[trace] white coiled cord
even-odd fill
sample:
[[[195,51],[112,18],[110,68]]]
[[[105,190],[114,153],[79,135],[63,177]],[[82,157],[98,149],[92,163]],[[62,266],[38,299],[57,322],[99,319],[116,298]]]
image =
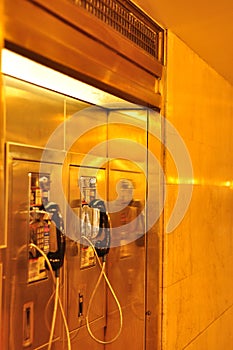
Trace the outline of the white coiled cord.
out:
[[[60,281],[59,277],[55,277],[54,274],[51,264],[45,253],[36,245],[30,242],[29,246],[35,248],[44,258],[47,263],[53,279],[53,281],[56,287],[55,294],[54,306],[52,322],[51,327],[50,336],[48,346],[48,350],[52,349],[51,348],[54,332],[55,325],[57,312],[57,306],[59,305],[62,316],[65,329],[67,337],[68,349],[69,350],[71,350],[71,344],[69,331],[67,322],[62,303],[59,294],[59,287]]]
[[[87,309],[86,320],[87,329],[91,337],[98,343],[106,345],[114,342],[117,340],[121,333],[123,324],[123,320],[122,309],[118,299],[108,278],[105,272],[105,270],[106,262],[101,263],[96,250],[93,244],[87,237],[83,235],[81,238],[85,239],[89,244],[92,248],[96,256],[99,265],[101,269],[101,272],[98,279],[94,289],[91,295],[88,307]],[[95,337],[91,330],[90,325],[89,318],[89,314],[94,296],[98,288],[102,278],[103,276],[110,290],[117,305],[119,312],[120,320],[120,324],[119,329],[115,337],[110,340],[106,341],[103,341]]]

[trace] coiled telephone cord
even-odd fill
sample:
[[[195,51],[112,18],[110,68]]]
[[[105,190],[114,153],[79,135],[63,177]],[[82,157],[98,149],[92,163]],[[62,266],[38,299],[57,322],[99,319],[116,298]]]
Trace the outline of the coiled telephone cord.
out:
[[[71,350],[71,344],[69,330],[66,318],[61,300],[59,294],[59,288],[60,280],[58,276],[55,277],[51,264],[45,253],[36,245],[30,242],[29,246],[35,248],[44,258],[48,266],[52,276],[53,281],[56,287],[55,294],[54,306],[52,322],[51,327],[50,336],[48,346],[48,350],[50,350],[51,349],[54,332],[55,325],[57,313],[57,309],[58,305],[59,305],[62,316],[65,329],[67,337],[68,350]]]
[[[88,307],[87,309],[86,320],[87,329],[91,337],[97,342],[105,345],[110,344],[116,341],[120,335],[122,330],[123,322],[122,308],[110,282],[105,272],[106,262],[101,263],[100,258],[99,258],[96,250],[93,244],[87,237],[83,235],[81,238],[85,239],[89,244],[92,248],[96,256],[99,265],[101,269],[101,272],[98,279],[94,289],[91,295]],[[99,339],[95,337],[90,328],[89,315],[91,308],[93,299],[101,281],[101,280],[103,276],[110,290],[117,305],[119,311],[120,323],[119,329],[115,337],[107,341],[104,341]]]

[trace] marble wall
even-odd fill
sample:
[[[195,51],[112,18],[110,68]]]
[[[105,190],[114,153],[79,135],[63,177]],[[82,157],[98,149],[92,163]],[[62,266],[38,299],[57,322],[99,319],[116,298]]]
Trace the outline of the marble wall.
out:
[[[186,144],[192,160],[194,179],[192,199],[187,212],[179,226],[171,233],[165,234],[164,245],[163,304],[163,350],[216,350],[233,348],[233,334],[232,330],[233,314],[233,164],[233,90],[231,85],[219,75],[177,37],[172,33],[168,31],[167,74],[167,91],[166,118],[174,125]],[[165,228],[171,214],[177,196],[178,186],[177,170],[171,155],[167,151],[165,158],[167,195],[165,205]],[[165,137],[170,138],[168,133]]]

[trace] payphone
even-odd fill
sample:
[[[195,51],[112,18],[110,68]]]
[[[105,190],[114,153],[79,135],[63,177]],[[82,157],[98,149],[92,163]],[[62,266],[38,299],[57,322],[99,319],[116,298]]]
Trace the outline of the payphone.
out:
[[[95,253],[91,245],[86,243],[90,240],[94,247],[97,253],[98,257],[103,257],[109,252],[110,244],[110,222],[109,218],[104,201],[96,198],[96,189],[97,181],[96,177],[92,176],[81,176],[79,183],[81,200],[80,207],[76,209],[76,210],[80,217],[80,239],[82,243],[81,252],[81,269],[84,268],[94,266],[96,262]]]
[[[68,271],[68,316],[70,328],[75,340],[78,334],[82,334],[83,328],[88,330],[89,336],[98,343],[103,345],[114,342],[120,335],[122,328],[122,312],[120,304],[116,295],[107,276],[106,268],[107,262],[107,256],[110,250],[111,240],[111,225],[105,201],[98,198],[100,193],[105,193],[105,169],[98,170],[97,177],[95,168],[81,168],[72,164],[70,167],[70,187],[69,198],[71,206],[77,220],[72,221],[72,217],[68,219],[68,223],[75,234],[72,236],[73,240],[67,242],[72,249],[68,249],[67,259]],[[119,328],[111,339],[105,339],[104,332],[107,323],[106,314],[106,301],[107,289],[110,289],[119,311]],[[73,248],[76,244],[77,248],[75,255]],[[91,344],[90,340],[86,340],[87,342]]]
[[[58,204],[49,201],[50,179],[50,174],[29,173],[30,200],[29,225],[29,252],[28,275],[28,281],[29,283],[38,281],[47,278],[47,273],[48,267],[44,257],[36,247],[38,247],[47,257],[54,271],[58,271],[63,264],[64,258],[65,246],[64,223]]]
[[[54,336],[55,326],[58,306],[60,306],[62,316],[66,331],[68,345],[68,349],[71,349],[69,331],[64,311],[59,294],[60,280],[60,268],[62,267],[64,260],[65,246],[66,244],[64,230],[64,222],[60,211],[59,204],[49,201],[50,179],[50,174],[29,173],[30,205],[30,209],[29,213],[30,217],[29,224],[29,253],[28,276],[28,282],[31,283],[47,278],[47,270],[50,270],[55,286],[53,313],[50,330],[50,334],[48,344],[48,350],[51,349]],[[27,329],[27,324],[23,327]],[[52,275],[54,271],[55,276]]]
[[[81,240],[87,241],[89,243],[90,247],[96,256],[98,263],[101,269],[101,272],[94,289],[90,297],[86,315],[86,324],[89,335],[99,344],[109,344],[116,341],[121,333],[123,320],[121,306],[117,297],[107,276],[105,271],[106,265],[106,256],[109,252],[110,248],[110,241],[111,237],[110,232],[110,219],[104,201],[101,199],[92,198],[96,195],[96,190],[93,189],[93,183],[96,187],[97,180],[93,177],[89,177],[85,179],[85,177],[81,177],[80,185],[80,189],[82,197],[81,215]],[[104,279],[113,296],[119,311],[120,322],[117,334],[111,340],[101,340],[94,335],[91,329],[89,319],[89,314],[91,309],[94,296],[101,282],[102,277]],[[91,196],[85,196],[86,190],[83,186],[84,180],[87,180],[92,186]],[[91,221],[90,229],[87,225],[83,224]],[[89,219],[87,219],[87,214],[89,211]],[[82,216],[83,211],[86,215]],[[103,261],[101,263],[100,257]]]

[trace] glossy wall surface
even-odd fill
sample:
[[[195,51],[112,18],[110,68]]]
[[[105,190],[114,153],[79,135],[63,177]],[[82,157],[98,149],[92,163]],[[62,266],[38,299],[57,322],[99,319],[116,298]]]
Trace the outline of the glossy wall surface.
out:
[[[5,217],[4,208],[4,169],[3,165],[4,161],[4,114],[3,103],[0,103],[0,214],[0,223],[1,221],[0,228],[0,246],[4,246],[6,244],[5,239],[4,221]],[[0,293],[0,330],[3,326],[2,315],[3,290],[3,278],[0,283],[2,287]],[[1,55],[3,44],[3,40],[4,30],[1,26],[0,33],[0,61],[1,59]],[[0,253],[0,258],[2,277],[4,273],[3,259],[5,259],[5,255],[1,248]],[[0,6],[0,20],[2,23],[3,17],[3,3]],[[2,85],[0,81],[0,101],[3,102],[3,94]],[[3,338],[2,331],[0,331],[0,347],[4,346],[3,345]]]
[[[232,214],[233,202],[232,174],[233,170],[233,141],[232,137],[233,123],[233,93],[232,86],[203,61],[172,33],[168,32],[167,79],[167,100],[166,113],[167,118],[177,129],[187,146],[193,163],[194,178],[193,195],[188,211],[180,224],[172,233],[165,235],[164,276],[164,303],[163,350],[185,349],[190,350],[207,350],[229,349],[233,347],[232,327],[233,301],[232,275],[233,259],[233,242],[232,238],[233,218]],[[167,188],[168,194],[165,209],[165,226],[169,217],[177,195],[177,171],[168,153],[166,157]],[[167,133],[166,138],[172,136]]]
[[[67,246],[64,265],[61,270],[61,279],[60,292],[70,333],[72,349],[79,348],[101,350],[105,345],[112,350],[127,346],[135,350],[150,349],[157,340],[160,311],[159,306],[159,229],[158,222],[161,197],[160,166],[149,163],[148,148],[158,159],[161,155],[161,143],[154,140],[149,132],[156,128],[160,139],[161,129],[159,114],[146,108],[128,103],[110,103],[103,106],[97,106],[3,75],[5,120],[7,219],[7,257],[4,261],[5,274],[3,318],[4,322],[4,348],[13,350],[46,348],[48,343],[52,309],[53,284],[51,278],[28,284],[28,268],[29,210],[30,204],[29,173],[38,173],[43,165],[44,172],[50,174],[51,183],[50,200],[59,204],[64,219]],[[97,197],[105,200],[111,223],[111,245],[106,264],[107,275],[121,306],[123,315],[123,326],[121,330],[119,312],[112,291],[102,279],[94,295],[89,315],[90,326],[94,336],[102,341],[97,342],[88,334],[86,318],[93,292],[101,272],[97,262],[83,267],[87,248],[80,240],[80,228],[72,218],[81,209],[82,197],[80,186],[80,176],[97,178]],[[33,304],[32,330],[33,336],[29,345],[22,344],[25,332],[23,311],[28,302]],[[55,327],[54,350],[64,349],[67,344],[60,312]],[[148,226],[148,212],[158,213],[152,225]],[[83,300],[82,311],[80,307],[80,294]],[[153,205],[148,205],[148,199],[152,199]],[[146,192],[150,184],[153,190]],[[45,147],[48,153],[43,153]],[[150,264],[153,259],[154,267]],[[7,337],[8,332],[13,336]]]

